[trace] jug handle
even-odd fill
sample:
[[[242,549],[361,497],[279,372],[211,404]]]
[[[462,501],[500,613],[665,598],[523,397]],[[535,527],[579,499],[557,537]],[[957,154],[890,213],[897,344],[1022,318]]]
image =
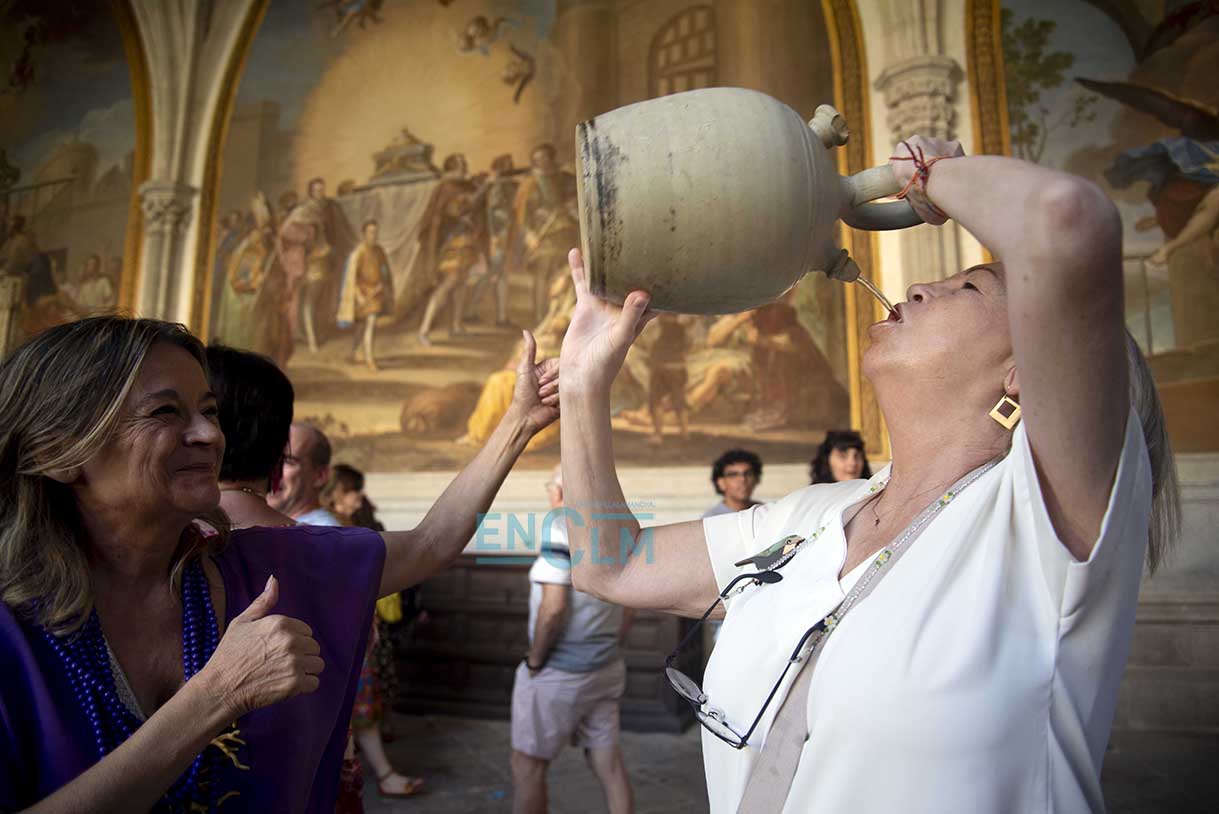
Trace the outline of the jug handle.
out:
[[[890,230],[906,228],[924,223],[906,200],[881,203],[868,203],[877,198],[895,195],[901,190],[891,167],[886,165],[870,169],[842,178],[846,203],[840,218],[852,228],[876,231]]]

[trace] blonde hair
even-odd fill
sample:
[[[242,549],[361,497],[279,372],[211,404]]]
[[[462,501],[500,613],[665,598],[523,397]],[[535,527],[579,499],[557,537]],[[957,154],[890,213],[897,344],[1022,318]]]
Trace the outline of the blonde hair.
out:
[[[1152,479],[1152,504],[1146,562],[1149,573],[1153,574],[1166,559],[1179,533],[1180,521],[1180,503],[1178,477],[1163,410],[1150,368],[1132,335],[1127,331],[1126,336],[1129,367],[1129,386],[1131,401],[1139,418],[1149,457]]]
[[[70,488],[50,475],[78,470],[96,456],[111,436],[148,349],[162,341],[186,350],[206,370],[204,346],[182,326],[155,320],[106,315],[58,326],[33,337],[0,364],[0,601],[57,634],[73,633],[88,617],[94,607],[91,577],[82,544],[78,506]],[[177,587],[183,567],[193,558],[223,545],[230,527],[220,510],[200,518],[219,533],[206,538],[193,523],[183,530],[174,558],[170,578]]]

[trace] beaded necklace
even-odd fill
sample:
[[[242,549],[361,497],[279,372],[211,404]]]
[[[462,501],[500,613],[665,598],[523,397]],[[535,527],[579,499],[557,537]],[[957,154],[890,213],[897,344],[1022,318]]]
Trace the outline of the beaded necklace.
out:
[[[99,761],[132,735],[141,722],[119,697],[98,615],[95,609],[75,636],[60,639],[43,627],[43,634],[65,669],[77,703],[90,724]],[[212,605],[209,587],[201,565],[197,559],[184,568],[182,579],[182,655],[184,678],[189,681],[206,663],[219,643],[219,631]],[[214,807],[217,787],[215,775],[220,766],[214,750],[205,748],[165,794],[154,809],[158,812],[211,811]]]

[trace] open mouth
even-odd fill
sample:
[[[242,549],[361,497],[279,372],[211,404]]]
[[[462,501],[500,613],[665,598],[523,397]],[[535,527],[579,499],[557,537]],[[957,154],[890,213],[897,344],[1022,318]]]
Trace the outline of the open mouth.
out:
[[[893,322],[901,322],[903,321],[901,313],[901,304],[897,304],[891,309],[889,313],[886,321]]]

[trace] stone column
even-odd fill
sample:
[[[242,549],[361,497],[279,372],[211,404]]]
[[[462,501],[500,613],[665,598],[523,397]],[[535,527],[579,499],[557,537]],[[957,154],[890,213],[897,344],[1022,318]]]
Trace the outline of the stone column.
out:
[[[137,313],[144,315],[162,315],[166,318],[185,321],[174,306],[181,298],[183,285],[189,285],[189,275],[183,272],[189,267],[183,238],[193,217],[198,190],[186,184],[165,180],[154,180],[143,183],[139,189],[144,227],[141,284],[137,302]],[[180,273],[165,273],[175,270]]]
[[[573,143],[575,124],[617,107],[617,68],[615,56],[617,16],[612,0],[560,0],[554,30],[554,40],[564,60],[573,91],[563,98],[558,124],[560,131],[555,141],[562,154],[569,154]]]
[[[956,118],[957,89],[964,75],[956,60],[942,54],[942,43],[939,30],[940,0],[889,0],[883,6],[888,21],[886,62],[873,86],[882,94],[886,107],[890,146],[897,153],[900,141],[914,134],[945,139],[957,139]],[[900,294],[895,289],[917,281],[941,279],[958,271],[961,263],[959,227],[952,220],[941,227],[920,226],[900,232],[903,279],[900,286],[886,286],[890,294]]]
[[[135,301],[140,315],[191,324],[195,288],[204,283],[206,272],[198,261],[199,244],[210,227],[209,195],[199,193],[218,183],[219,117],[225,113],[223,101],[236,91],[230,85],[240,79],[235,67],[240,50],[249,42],[248,32],[269,0],[131,0],[131,4],[147,64],[151,96],[152,130],[149,179],[140,189],[144,225],[141,270]]]

